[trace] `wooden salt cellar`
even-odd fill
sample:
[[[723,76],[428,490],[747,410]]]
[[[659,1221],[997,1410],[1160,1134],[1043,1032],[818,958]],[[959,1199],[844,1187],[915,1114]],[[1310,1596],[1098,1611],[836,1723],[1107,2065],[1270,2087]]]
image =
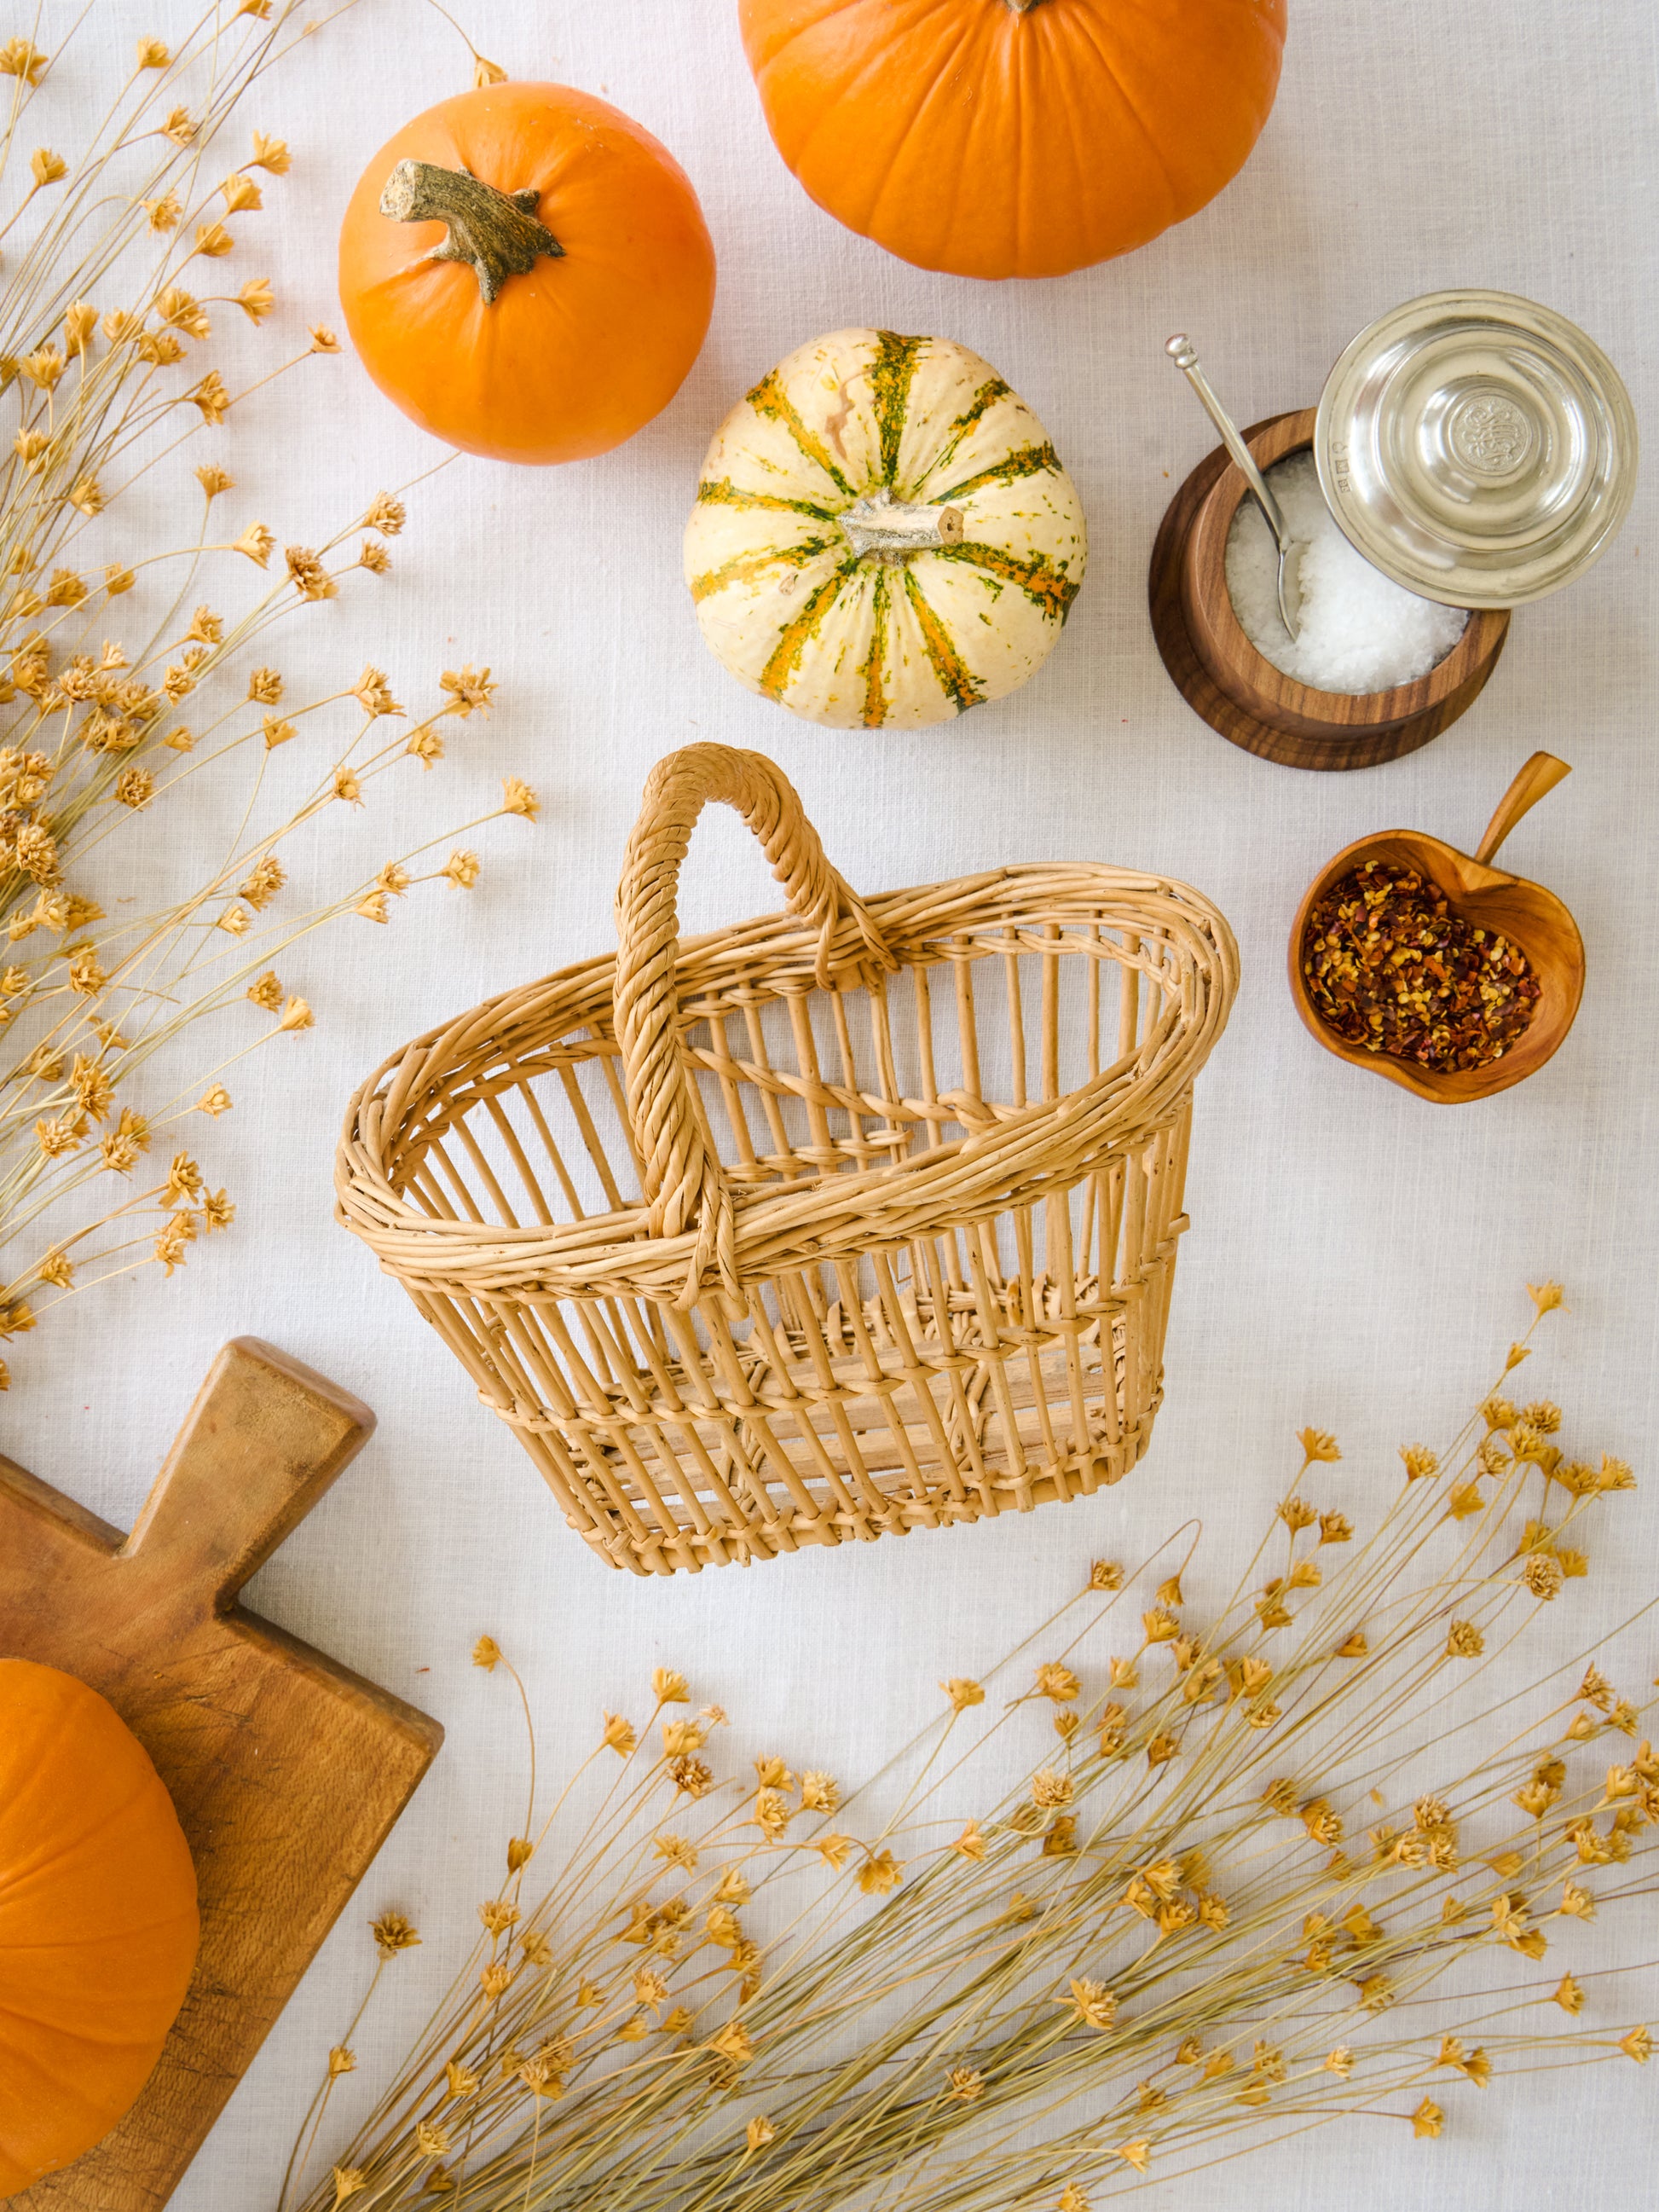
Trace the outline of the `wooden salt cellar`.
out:
[[[1225,580],[1225,550],[1234,513],[1249,490],[1241,471],[1218,447],[1188,477],[1166,512],[1155,541],[1149,580],[1150,611],[1158,648],[1172,679],[1194,710],[1218,732],[1247,750],[1285,765],[1316,770],[1346,770],[1381,764],[1425,745],[1466,712],[1497,665],[1510,623],[1508,610],[1473,611],[1462,638],[1443,660],[1419,679],[1381,692],[1355,696],[1316,690],[1285,675],[1255,649],[1233,610]],[[1312,445],[1316,410],[1310,408],[1271,417],[1243,433],[1261,470]]]
[[[163,2205],[435,1753],[443,1734],[436,1722],[241,1607],[239,1591],[354,1458],[374,1428],[374,1415],[355,1398],[265,1343],[239,1338],[222,1349],[130,1537],[9,1462],[0,1457],[0,1654],[52,1665],[76,1675],[106,1697],[145,1747],[172,1796],[196,1863],[202,1918],[201,1948],[184,2008],[137,2102],[100,2144],[9,2201],[11,2212],[155,2212]]]
[[[1358,840],[1335,855],[1314,879],[1298,908],[1289,942],[1289,973],[1292,999],[1308,1030],[1335,1056],[1396,1083],[1432,1103],[1460,1103],[1489,1097],[1520,1083],[1550,1059],[1565,1038],[1579,1007],[1585,975],[1584,949],[1576,922],[1565,905],[1547,889],[1492,866],[1499,847],[1528,811],[1571,771],[1567,763],[1538,750],[1520,769],[1493,815],[1473,857],[1423,832],[1396,830]],[[1500,1058],[1480,1068],[1441,1072],[1358,1046],[1332,1030],[1314,1009],[1302,970],[1304,938],[1314,906],[1340,878],[1372,860],[1387,867],[1414,869],[1436,885],[1454,913],[1513,940],[1525,954],[1541,993],[1528,1027]]]

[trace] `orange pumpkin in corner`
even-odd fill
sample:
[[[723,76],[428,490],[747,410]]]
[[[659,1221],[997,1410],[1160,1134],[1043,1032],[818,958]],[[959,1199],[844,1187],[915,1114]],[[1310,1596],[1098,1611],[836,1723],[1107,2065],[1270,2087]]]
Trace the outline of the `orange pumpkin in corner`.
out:
[[[339,289],[349,330],[367,370],[383,391],[420,426],[467,452],[517,462],[551,465],[602,453],[631,436],[670,402],[698,354],[713,311],[714,251],[690,179],[656,138],[607,102],[560,85],[502,82],[441,102],[401,130],[369,162],[348,206],[340,238]]]
[[[848,228],[922,268],[983,278],[1056,276],[1135,249],[1207,204],[1243,166],[1265,123],[1277,89],[1285,27],[1285,0],[741,0],[741,30],[769,129],[784,160],[812,198]]]
[[[191,1857],[168,1795],[145,1752],[105,1698],[72,1676],[33,1662],[0,1658],[0,2199],[64,2166],[103,2137],[131,2106],[154,2067],[190,1981],[200,1934]]]

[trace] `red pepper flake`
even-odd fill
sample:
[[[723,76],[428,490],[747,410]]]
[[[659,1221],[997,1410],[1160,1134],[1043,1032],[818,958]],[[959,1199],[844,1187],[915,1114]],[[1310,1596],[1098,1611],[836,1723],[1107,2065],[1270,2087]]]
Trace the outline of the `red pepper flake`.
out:
[[[1482,1067],[1499,1059],[1528,1027],[1541,994],[1528,963],[1518,945],[1456,914],[1436,886],[1416,871],[1372,861],[1338,880],[1316,904],[1304,931],[1301,964],[1310,1001],[1326,1024],[1350,1044],[1444,1073]]]

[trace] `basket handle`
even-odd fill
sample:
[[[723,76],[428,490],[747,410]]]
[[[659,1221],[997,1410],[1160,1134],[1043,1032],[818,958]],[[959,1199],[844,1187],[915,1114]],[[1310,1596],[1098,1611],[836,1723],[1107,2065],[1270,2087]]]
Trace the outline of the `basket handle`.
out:
[[[739,1297],[731,1196],[678,1040],[677,885],[693,829],[705,804],[716,799],[737,810],[761,842],[795,915],[819,929],[814,981],[828,989],[834,970],[833,940],[846,924],[857,933],[857,964],[897,965],[862,902],[831,866],[791,783],[765,756],[709,742],[684,747],[658,762],[647,781],[615,902],[618,945],[614,989],[615,1015],[634,1142],[640,1158],[653,1234],[672,1237],[695,1225],[697,1237],[684,1286],[673,1304],[687,1310],[708,1287]]]

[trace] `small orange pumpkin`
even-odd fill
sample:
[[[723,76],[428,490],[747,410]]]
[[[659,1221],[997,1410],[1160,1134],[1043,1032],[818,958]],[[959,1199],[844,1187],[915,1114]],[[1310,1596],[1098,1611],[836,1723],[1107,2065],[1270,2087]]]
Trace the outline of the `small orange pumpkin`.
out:
[[[564,86],[505,82],[459,95],[419,115],[379,151],[363,173],[343,217],[338,281],[348,328],[368,374],[393,402],[425,429],[468,452],[522,463],[554,464],[602,453],[634,434],[672,398],[699,352],[712,312],[716,265],[712,244],[690,179],[656,138],[608,103]]]
[[[185,1995],[200,1938],[196,1881],[190,1852],[167,1792],[143,1747],[105,1698],[72,1676],[31,1661],[0,1659],[0,2199],[66,2165],[106,2135],[132,2104],[150,2073]]]
[[[769,126],[784,160],[814,200],[848,227],[922,268],[983,278],[1054,276],[1131,251],[1204,206],[1243,166],[1267,119],[1277,88],[1285,26],[1285,0],[741,0],[742,32]]]

